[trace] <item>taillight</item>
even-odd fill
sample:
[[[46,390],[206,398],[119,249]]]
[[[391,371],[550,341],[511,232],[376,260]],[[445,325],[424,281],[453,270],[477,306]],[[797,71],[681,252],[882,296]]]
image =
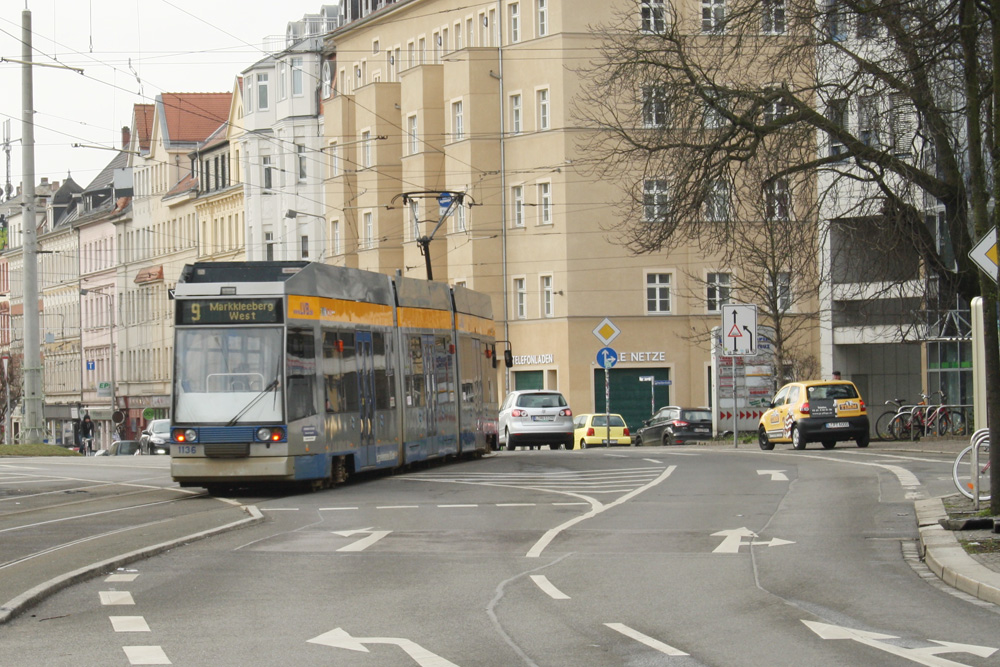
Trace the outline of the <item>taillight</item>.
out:
[[[623,435],[625,436],[629,436],[630,434],[629,430],[626,426],[623,431]]]
[[[689,425],[689,422],[688,422],[681,420],[674,420],[673,422],[673,426],[678,427],[685,427]]]
[[[592,437],[595,435],[595,431],[593,427],[589,427],[587,431],[586,436],[588,437]]]
[[[565,409],[560,411],[559,416],[564,416],[571,417],[573,413],[572,413],[571,409],[567,408]]]
[[[527,412],[523,410],[518,409],[514,409],[511,413],[512,418],[513,417],[522,417],[527,416]]]
[[[860,406],[860,410],[862,413],[866,413],[866,405],[864,401],[859,399]]]
[[[810,407],[808,402],[806,402],[801,405],[799,412],[806,414],[810,414]]]

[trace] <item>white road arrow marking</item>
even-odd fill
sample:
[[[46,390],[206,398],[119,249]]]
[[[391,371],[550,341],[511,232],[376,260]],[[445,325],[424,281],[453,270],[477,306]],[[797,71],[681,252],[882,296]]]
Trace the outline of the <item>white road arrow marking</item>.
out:
[[[759,475],[771,475],[771,481],[788,481],[788,477],[784,474],[785,470],[758,470],[757,473]]]
[[[989,657],[999,649],[989,647],[934,640],[927,640],[940,645],[914,649],[901,647],[881,640],[899,639],[895,636],[853,629],[822,623],[803,620],[802,622],[823,639],[849,639],[930,667],[960,667],[965,664],[938,657],[939,653],[967,653],[980,657]]]
[[[725,536],[723,542],[713,550],[713,553],[737,553],[740,547],[743,543],[741,538],[748,537],[757,537],[756,533],[744,527],[740,528],[721,531],[712,534],[712,536]]]
[[[622,634],[638,641],[646,645],[667,655],[674,656],[687,656],[688,654],[662,642],[641,633],[621,623],[605,623],[606,626]]]
[[[765,542],[759,542],[755,541],[751,542],[751,545],[756,546],[766,546],[770,547],[779,546],[790,544],[794,544],[796,542],[782,539],[778,538],[773,538],[769,541]]]
[[[560,600],[570,599],[571,598],[557,588],[543,575],[531,575],[532,581],[544,592],[552,598]]]
[[[306,642],[361,652],[371,652],[363,644],[396,644],[422,667],[458,667],[455,664],[427,650],[410,640],[402,638],[376,637],[353,637],[343,629],[337,628]]]
[[[341,531],[333,531],[333,533],[341,536],[348,537],[358,534],[365,533],[369,533],[368,537],[364,538],[337,550],[339,552],[357,552],[365,549],[391,533],[393,531],[373,531],[369,528],[364,529],[360,529]]]

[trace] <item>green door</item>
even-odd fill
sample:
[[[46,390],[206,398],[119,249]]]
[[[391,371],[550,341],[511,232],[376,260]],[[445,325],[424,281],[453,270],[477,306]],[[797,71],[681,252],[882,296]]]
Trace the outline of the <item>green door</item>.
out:
[[[609,373],[610,397],[610,412],[622,415],[631,433],[635,434],[643,425],[643,421],[651,417],[651,410],[655,399],[655,410],[670,404],[671,386],[656,386],[648,381],[639,381],[640,377],[652,377],[656,380],[665,381],[670,380],[670,370],[663,368],[629,368],[625,369],[611,369]],[[594,386],[595,390],[593,412],[600,413],[606,412],[605,389],[605,371],[601,369],[594,369]],[[582,413],[587,411],[574,407],[574,412]]]
[[[544,371],[539,370],[535,371],[514,371],[514,386],[515,390],[540,390],[544,389]]]

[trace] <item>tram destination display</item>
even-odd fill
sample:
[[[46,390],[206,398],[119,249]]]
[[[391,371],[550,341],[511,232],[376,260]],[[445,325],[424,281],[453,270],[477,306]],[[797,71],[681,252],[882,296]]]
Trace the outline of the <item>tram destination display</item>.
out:
[[[267,298],[250,298],[228,299],[217,298],[215,299],[185,299],[179,301],[180,306],[177,310],[178,316],[177,324],[185,325],[250,324],[270,324],[282,322],[281,299]]]

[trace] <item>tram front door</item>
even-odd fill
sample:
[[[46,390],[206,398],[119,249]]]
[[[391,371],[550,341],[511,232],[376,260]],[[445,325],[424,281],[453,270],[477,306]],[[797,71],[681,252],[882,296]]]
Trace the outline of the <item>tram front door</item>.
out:
[[[360,435],[358,463],[361,467],[373,466],[376,462],[375,441],[375,398],[373,345],[371,332],[356,332],[356,356],[358,384]]]

